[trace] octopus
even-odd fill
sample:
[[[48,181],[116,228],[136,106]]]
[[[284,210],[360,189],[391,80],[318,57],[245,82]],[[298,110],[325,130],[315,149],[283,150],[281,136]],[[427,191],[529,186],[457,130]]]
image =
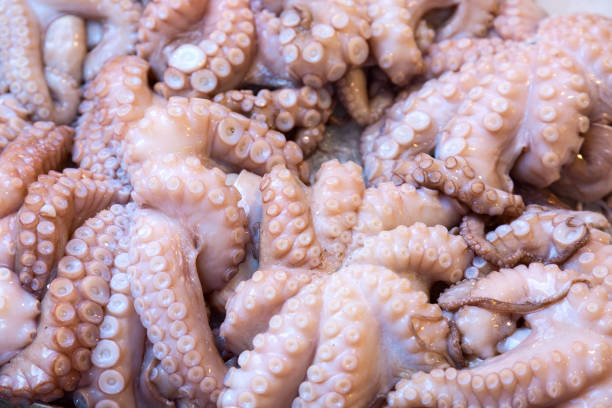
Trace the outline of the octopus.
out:
[[[525,321],[527,334],[517,331],[507,339],[499,355],[487,358],[471,367],[462,369],[448,368],[437,368],[428,373],[420,372],[398,382],[393,392],[389,393],[386,403],[391,407],[419,407],[424,405],[436,407],[477,405],[514,406],[589,406],[596,407],[608,405],[610,400],[610,350],[611,332],[610,302],[606,288],[587,279],[577,271],[569,269],[563,270],[552,264],[547,265],[533,263],[528,266],[521,265],[511,269],[503,269],[475,281],[464,281],[451,288],[441,296],[438,303],[442,309],[459,310],[469,307],[487,312],[491,311],[504,316],[514,324],[521,315]],[[478,316],[474,315],[473,324],[464,326],[464,336],[478,336],[483,324],[478,325]],[[490,328],[503,338],[507,330],[506,324]]]
[[[380,121],[366,129],[362,136],[362,151],[367,179],[373,183],[399,176],[403,180],[439,190],[458,199],[479,214],[517,216],[525,207],[520,197],[512,194],[515,179],[539,188],[547,187],[560,179],[563,166],[572,163],[591,127],[591,122],[603,121],[605,108],[608,104],[606,87],[600,78],[606,78],[607,44],[612,21],[606,17],[589,15],[551,17],[541,23],[535,41],[504,46],[490,55],[484,55],[475,63],[464,64],[458,72],[449,72],[424,84],[420,90],[398,100]],[[578,43],[573,30],[558,27],[572,27],[576,30],[593,31],[592,35]]]
[[[3,0],[0,4],[0,23],[7,28],[3,33],[3,44],[0,48],[0,89],[1,93],[10,92],[36,120],[45,120],[63,124],[71,123],[76,116],[80,97],[80,85],[83,78],[90,81],[106,61],[114,56],[129,54],[135,50],[137,25],[142,6],[134,0],[128,0],[120,2],[105,0],[67,1],[51,0]],[[94,47],[88,52],[87,29],[84,19],[101,23],[102,32]]]
[[[168,100],[152,92],[147,83],[148,64],[138,57],[130,56],[112,59],[88,86],[85,92],[85,99],[80,108],[82,113],[77,124],[73,159],[80,167],[103,174],[112,180],[127,200],[131,189],[130,174],[137,170],[146,160],[159,154],[174,153],[184,156],[193,156],[206,163],[225,170],[244,169],[261,174],[279,163],[284,163],[305,180],[309,173],[308,164],[303,161],[303,153],[296,143],[286,140],[283,134],[268,128],[265,122],[240,115],[222,105],[209,100],[197,98],[173,97]]]

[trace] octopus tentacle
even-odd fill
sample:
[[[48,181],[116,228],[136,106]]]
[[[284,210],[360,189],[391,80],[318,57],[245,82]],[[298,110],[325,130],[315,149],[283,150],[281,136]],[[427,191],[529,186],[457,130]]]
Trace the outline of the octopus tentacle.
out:
[[[384,112],[393,103],[393,95],[388,89],[384,88],[378,93],[371,98],[368,91],[368,86],[365,73],[362,69],[352,69],[336,83],[336,88],[338,93],[338,97],[351,116],[360,126],[367,126],[377,121],[383,116]]]
[[[255,336],[265,331],[272,316],[280,311],[286,301],[294,296],[304,287],[313,282],[313,272],[305,270],[274,267],[268,269],[258,269],[249,280],[242,282],[237,286],[234,294],[229,300],[226,306],[226,317],[220,328],[220,334],[225,340],[225,344],[230,351],[237,353],[252,346]]]
[[[559,179],[562,165],[571,161],[575,156],[584,140],[580,135],[585,133],[589,129],[590,121],[588,117],[592,102],[584,71],[575,61],[568,61],[570,54],[554,46],[538,47],[537,60],[543,66],[536,70],[532,83],[531,100],[530,108],[526,113],[520,130],[529,129],[527,142],[529,147],[517,160],[513,168],[512,177],[540,188],[548,186]],[[557,103],[562,103],[563,108],[554,108]],[[571,103],[564,102],[571,99]]]
[[[256,12],[266,17],[258,19],[258,31],[269,31],[264,36],[257,36],[264,41],[260,46],[260,58],[267,62],[277,60],[279,48],[283,57],[281,69],[310,87],[319,88],[328,82],[333,82],[341,78],[349,67],[362,65],[365,61],[369,51],[367,41],[370,37],[370,29],[366,7],[360,2],[347,2],[336,0],[303,2],[295,0],[288,0],[280,3],[282,9],[270,12],[265,1],[257,1]],[[263,63],[275,69],[279,63]],[[276,16],[273,12],[280,12],[280,16]]]
[[[469,206],[474,211],[480,214],[487,214],[493,216],[518,216],[524,209],[524,204],[521,197],[499,189],[493,188],[484,183],[480,179],[475,177],[476,173],[462,157],[449,156],[444,162],[421,152],[416,158],[417,168],[411,176],[414,181],[425,187],[438,189],[448,196],[456,198]],[[404,175],[405,178],[411,175]]]
[[[81,169],[67,169],[62,173],[53,172],[39,177],[37,182],[31,184],[23,205],[17,213],[15,271],[26,289],[33,292],[40,292],[45,288],[53,267],[63,255],[65,246],[73,231],[87,219],[108,206],[114,200],[115,190],[107,183],[105,178]]]
[[[80,375],[91,367],[92,351],[99,339],[99,328],[104,316],[103,307],[108,303],[110,295],[109,284],[114,257],[120,239],[125,236],[133,205],[122,207],[116,205],[88,220],[74,232],[73,239],[66,244],[66,254],[57,265],[57,276],[51,283],[43,299],[37,335],[34,341],[0,370],[0,394],[11,400],[35,400],[50,401],[62,396],[65,391],[72,391],[77,387]]]
[[[43,47],[44,77],[52,97],[56,100],[53,120],[57,123],[70,123],[76,115],[81,96],[80,85],[82,78],[82,66],[87,54],[87,50],[85,42],[85,24],[82,19],[72,15],[68,15],[55,19],[46,30]]]
[[[304,161],[301,149],[292,141],[287,142],[284,136],[279,132],[269,129],[265,123],[247,118],[209,100],[195,98],[171,97],[166,103],[153,105],[147,108],[143,118],[137,122],[127,131],[123,155],[124,162],[128,167],[136,165],[157,154],[172,153],[179,153],[183,155],[194,155],[203,160],[212,159],[231,167],[248,170],[260,174],[270,171],[276,164],[283,164],[300,175],[304,181],[308,178],[309,171],[308,164]],[[167,134],[174,134],[175,138],[168,138]]]
[[[134,254],[132,263],[128,270],[134,305],[143,325],[147,330],[147,337],[152,344],[157,363],[152,370],[151,380],[166,399],[183,401],[201,406],[212,406],[217,400],[226,370],[215,347],[208,321],[202,290],[195,270],[196,250],[190,238],[178,224],[163,214],[149,210],[141,210],[135,215],[130,247]]]
[[[609,143],[612,138],[612,127],[605,125],[594,123],[584,135],[584,140],[579,153],[572,162],[563,167],[560,180],[553,184],[552,189],[562,195],[578,201],[595,201],[604,197],[612,192],[612,183],[609,178],[607,168],[612,159],[612,148]]]
[[[226,185],[226,175],[218,169],[207,170],[195,157],[182,158],[169,154],[147,162],[133,174],[134,186],[133,199],[140,204],[158,209],[168,216],[178,220],[185,229],[190,231],[194,237],[198,251],[197,266],[200,281],[206,292],[222,288],[238,270],[238,266],[244,259],[248,233],[246,229],[246,217],[243,209],[238,206],[240,195],[234,187]]]
[[[453,116],[457,108],[472,87],[477,86],[478,80],[474,74],[466,71],[457,78],[453,75],[446,75],[436,80],[429,81],[419,92],[413,92],[405,100],[401,99],[388,109],[386,114],[381,120],[367,128],[362,135],[360,149],[363,156],[365,176],[370,183],[391,180],[393,168],[397,159],[411,157],[420,152],[429,152],[435,147],[445,125]]]
[[[310,207],[304,187],[294,175],[282,166],[275,166],[271,172],[265,175],[260,186],[263,205],[263,215],[260,240],[270,244],[260,247],[260,265],[277,265],[295,268],[304,267],[315,269],[323,262],[321,246],[315,233]]]
[[[359,242],[363,236],[374,235],[382,231],[391,230],[401,225],[411,225],[417,222],[421,222],[427,225],[443,225],[449,228],[458,224],[465,211],[457,201],[447,198],[437,191],[423,188],[415,188],[411,183],[404,183],[398,186],[391,182],[380,183],[376,188],[371,187],[365,190],[363,200],[358,212],[358,224],[354,227],[357,237],[355,241]]]
[[[18,102],[16,98],[9,94],[0,95],[0,149],[3,149],[20,134],[23,129],[29,125],[28,117],[29,113],[22,104]]]
[[[504,39],[509,39],[519,41],[523,41],[528,39],[535,34],[539,22],[548,15],[534,0],[500,0],[498,14],[494,21],[494,26],[497,33]]]
[[[510,223],[499,226],[493,231],[485,234],[485,224],[483,218],[467,215],[461,223],[461,234],[475,254],[498,267],[512,267],[520,263],[540,262],[551,263],[563,263],[589,240],[589,232],[591,228],[605,229],[610,227],[607,220],[602,214],[585,211],[581,212],[562,209],[548,209],[533,205],[529,205],[521,216]]]
[[[286,133],[296,130],[296,141],[306,156],[311,154],[322,139],[325,125],[331,114],[332,102],[330,93],[325,88],[315,89],[308,87],[303,87],[298,89],[287,88],[270,91],[265,89],[260,91],[256,94],[249,90],[235,90],[218,94],[212,99],[217,103],[225,106],[233,111],[254,119],[264,121],[270,128]]]
[[[136,407],[136,388],[144,350],[145,331],[134,308],[127,271],[129,265],[128,248],[129,241],[127,236],[123,236],[117,243],[117,252],[114,258],[108,303],[104,308],[104,318],[100,324],[99,333],[100,339],[92,352],[92,367],[84,374],[80,382],[80,386],[73,396],[74,403],[78,407],[93,407],[106,404],[113,407],[129,406]],[[126,218],[125,223],[132,222]]]
[[[612,238],[610,235],[598,230],[592,230],[589,241],[581,248],[569,259],[563,264],[563,268],[576,270],[582,277],[586,277],[596,284],[605,288],[609,296],[612,297]]]
[[[80,167],[96,173],[106,175],[119,190],[124,200],[128,199],[131,188],[126,170],[120,156],[121,144],[125,136],[127,122],[141,118],[146,107],[152,103],[153,95],[147,84],[147,76],[148,66],[146,62],[136,57],[123,57],[111,60],[103,67],[93,81],[89,82],[84,89],[84,100],[80,107],[80,115],[77,123],[75,140],[72,155],[73,159]]]
[[[0,177],[2,188],[0,195],[0,218],[18,210],[25,198],[28,186],[37,179],[37,177],[59,167],[62,162],[67,158],[72,144],[73,130],[65,125],[57,127],[48,122],[38,122],[31,126],[27,126],[20,132],[19,136],[4,149],[0,155]]]
[[[83,66],[83,75],[86,80],[92,80],[106,62],[118,56],[132,54],[135,50],[135,45],[137,37],[138,20],[142,11],[142,7],[138,1],[130,0],[119,2],[111,0],[83,0],[76,2],[61,0],[28,0],[33,3],[35,9],[39,9],[43,27],[59,15],[66,14],[78,16],[101,22],[103,29],[102,36],[93,49],[89,51]],[[48,13],[51,8],[52,12]]]
[[[7,0],[3,5],[3,10],[0,14],[0,25],[7,27],[10,46],[0,48],[0,61],[2,65],[0,71],[5,78],[3,82],[9,85],[11,94],[22,104],[35,120],[53,120],[54,104],[48,89],[42,67],[42,60],[40,50],[40,28],[35,14],[30,5],[24,0]],[[24,67],[14,65],[10,63],[9,49],[21,56],[25,61]],[[12,24],[11,21],[21,20],[22,24]]]
[[[324,249],[325,262],[328,268],[332,267],[336,269],[342,262],[352,244],[352,232],[358,221],[358,212],[361,206],[363,193],[365,188],[360,167],[352,162],[340,163],[336,160],[331,160],[322,164],[315,177],[315,183],[312,189],[311,201],[313,213],[318,214],[314,219],[314,228],[318,239]]]
[[[495,14],[499,12],[499,0],[478,0],[474,1],[459,1],[453,14],[436,33],[436,41],[439,42],[448,39],[483,37],[487,35]]]
[[[362,247],[353,251],[345,263],[368,264],[379,265],[389,269],[401,276],[409,278],[415,288],[423,290],[427,293],[432,284],[437,281],[452,283],[459,281],[463,276],[463,272],[470,264],[472,260],[472,255],[467,249],[467,245],[461,237],[450,235],[444,226],[428,227],[421,223],[415,223],[409,227],[400,226],[390,231],[384,231],[376,235],[365,239]]]
[[[281,311],[270,320],[270,331],[257,335],[253,340],[253,349],[242,352],[238,360],[239,368],[230,368],[224,383],[225,387],[219,398],[219,406],[232,407],[244,402],[257,406],[289,406],[301,381],[315,347],[314,339],[318,330],[317,322],[323,302],[320,295],[321,290],[321,282],[313,282],[302,289],[299,293],[284,304]]]
[[[162,93],[187,96],[206,97],[218,92],[234,88],[240,84],[249,67],[255,52],[255,32],[253,14],[250,9],[248,0],[199,1],[185,0],[180,2],[162,1],[151,2],[146,8],[139,24],[137,49],[140,56],[150,61],[153,70],[161,82]]]
[[[446,40],[433,44],[428,48],[425,60],[425,70],[426,76],[430,78],[439,76],[446,72],[459,71],[464,64],[471,63],[476,63],[479,59],[492,56],[505,50],[512,47],[520,47],[520,43],[515,43],[511,41],[507,41],[497,38],[462,38]]]
[[[483,296],[515,302],[553,294],[568,284],[572,286],[565,298],[525,317],[532,331],[517,347],[497,357],[488,359],[472,368],[460,370],[451,369],[435,370],[428,374],[420,373],[407,380],[399,381],[395,391],[389,394],[387,402],[391,407],[444,406],[454,405],[487,404],[521,406],[566,406],[561,404],[588,397],[591,387],[605,383],[609,377],[611,329],[609,325],[600,323],[602,319],[608,319],[610,303],[604,290],[600,285],[590,289],[585,283],[571,284],[577,276],[576,271],[562,271],[554,265],[531,264],[529,268],[523,266],[493,274],[480,280],[476,287]]]
[[[23,289],[20,285],[18,277],[8,268],[0,267],[0,364],[4,364],[15,356],[24,348],[29,345],[36,335],[36,320],[40,312],[40,305],[38,299]]]

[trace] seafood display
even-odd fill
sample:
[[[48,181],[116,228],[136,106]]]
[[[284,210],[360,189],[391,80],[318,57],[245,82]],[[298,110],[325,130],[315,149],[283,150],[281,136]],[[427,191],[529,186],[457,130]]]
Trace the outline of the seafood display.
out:
[[[612,71],[612,17],[589,13],[549,14],[533,0],[0,0],[0,261],[0,404],[87,408],[482,407],[612,408]]]

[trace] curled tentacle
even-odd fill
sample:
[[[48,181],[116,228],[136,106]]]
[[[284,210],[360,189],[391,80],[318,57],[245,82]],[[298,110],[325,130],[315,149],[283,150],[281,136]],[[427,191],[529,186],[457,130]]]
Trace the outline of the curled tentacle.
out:
[[[234,88],[240,84],[252,61],[256,48],[255,30],[253,17],[248,0],[195,1],[191,0],[176,2],[161,0],[148,4],[140,21],[138,30],[139,42],[137,46],[139,56],[148,60],[160,83],[158,87],[163,94],[204,97]]]
[[[393,102],[393,94],[385,87],[379,90],[374,96],[370,97],[366,76],[363,69],[352,69],[336,83],[338,96],[343,105],[359,125],[366,126],[378,121],[383,116],[384,112]]]
[[[477,37],[485,37],[490,29],[495,14],[499,12],[498,0],[472,0],[468,1],[459,1],[453,14],[436,33],[436,41],[439,42],[448,39],[468,38]]]
[[[68,156],[72,144],[73,130],[65,125],[57,127],[48,122],[38,122],[31,126],[27,126],[20,132],[19,136],[4,149],[0,155],[0,178],[1,182],[0,201],[0,218],[18,210],[25,198],[28,186],[41,175],[58,168]]]
[[[215,346],[209,325],[202,291],[195,266],[197,252],[187,232],[174,221],[159,212],[141,209],[135,216],[130,246],[135,255],[128,272],[135,309],[147,331],[147,336],[153,347],[156,363],[151,371],[151,381],[165,398],[199,406],[212,406],[216,401],[221,388],[226,369]]]
[[[15,271],[26,289],[33,292],[41,292],[46,287],[53,268],[63,255],[65,247],[72,232],[86,220],[108,206],[114,200],[116,192],[103,176],[96,175],[81,169],[67,169],[62,173],[52,172],[47,175],[41,175],[38,180],[30,185],[22,207],[18,210],[17,217]]]
[[[10,400],[34,400],[51,401],[60,397],[67,391],[72,391],[77,387],[80,375],[90,369],[92,359],[104,359],[118,357],[118,353],[109,355],[103,354],[97,357],[91,353],[99,339],[99,327],[104,317],[104,307],[109,302],[110,292],[111,269],[119,246],[119,241],[127,236],[133,205],[124,207],[116,205],[109,210],[104,210],[75,230],[73,237],[66,245],[66,254],[57,265],[57,276],[50,284],[41,304],[41,315],[36,336],[32,343],[0,369],[0,394]],[[113,343],[116,351],[118,346]]]
[[[476,177],[476,173],[463,158],[450,156],[443,162],[422,153],[416,157],[417,167],[411,175],[404,175],[404,177],[411,177],[417,183],[426,187],[438,189],[447,196],[456,198],[467,205],[474,211],[481,214],[512,216],[519,216],[525,208],[521,197],[486,185]]]
[[[234,275],[245,256],[245,247],[248,240],[248,233],[246,229],[246,217],[243,209],[238,206],[240,195],[234,187],[226,185],[226,175],[217,168],[207,169],[195,157],[181,158],[175,155],[168,154],[146,162],[133,174],[134,186],[133,198],[137,203],[158,209],[168,216],[178,220],[184,228],[193,234],[198,254],[196,262],[200,281],[205,292],[221,289]]]
[[[306,86],[298,89],[287,88],[270,91],[264,89],[255,94],[249,90],[236,90],[218,94],[214,97],[214,101],[248,117],[263,121],[272,129],[285,133],[296,131],[296,142],[307,156],[311,154],[322,139],[325,125],[331,114],[332,108],[332,99],[330,93],[325,88],[315,89]]]
[[[602,214],[586,211],[574,211],[563,209],[549,209],[531,204],[521,216],[510,223],[499,226],[493,231],[486,233],[484,219],[471,215],[466,216],[461,225],[461,234],[474,252],[489,262],[499,267],[512,267],[520,263],[540,262],[549,263],[563,263],[588,241],[590,228],[606,229],[610,227],[607,220]]]

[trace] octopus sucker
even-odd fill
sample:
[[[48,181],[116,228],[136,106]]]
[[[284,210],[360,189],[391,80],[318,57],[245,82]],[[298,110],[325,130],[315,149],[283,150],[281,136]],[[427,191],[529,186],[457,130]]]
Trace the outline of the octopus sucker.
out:
[[[26,195],[28,186],[41,175],[58,168],[68,156],[71,147],[74,130],[66,126],[57,127],[49,122],[37,122],[32,125],[25,126],[18,135],[0,154],[0,176],[2,193],[0,195],[0,218],[18,210]]]
[[[294,139],[306,156],[311,154],[324,137],[325,125],[332,112],[332,98],[330,92],[324,88],[316,89],[307,86],[296,89],[286,88],[271,90],[263,89],[255,94],[250,90],[235,90],[217,94],[213,99],[217,103],[225,106],[233,111],[264,122],[272,129],[285,133],[294,132]]]
[[[110,300],[111,269],[113,265],[114,254],[118,249],[118,241],[126,234],[134,204],[123,206],[117,205],[102,211],[74,231],[73,237],[66,245],[66,254],[57,264],[57,275],[50,284],[41,303],[41,314],[36,335],[33,342],[3,366],[0,372],[0,395],[9,400],[31,401],[36,400],[51,401],[60,397],[66,392],[76,390],[81,374],[90,369],[93,356],[92,352],[98,343],[101,324],[104,318],[104,308]]]
[[[15,234],[16,248],[14,258],[14,266],[24,288],[35,293],[39,293],[44,290],[54,267],[68,249],[68,240],[76,229],[86,220],[111,204],[115,196],[115,191],[103,176],[93,174],[83,169],[67,169],[60,173],[52,171],[48,174],[39,176],[37,181],[30,185],[23,204],[16,215],[17,223]]]
[[[571,284],[571,288],[564,298],[524,316],[530,332],[516,347],[497,356],[488,358],[470,368],[458,370],[452,368],[414,374],[411,378],[401,380],[387,398],[388,405],[392,407],[417,407],[426,404],[430,406],[439,407],[462,404],[494,404],[498,406],[570,406],[574,403],[584,403],[588,401],[605,401],[609,393],[598,388],[607,384],[610,373],[610,347],[611,335],[610,326],[600,325],[600,318],[609,321],[610,302],[605,289],[600,285],[593,286],[583,283],[573,283],[578,277],[578,272],[570,270],[561,271],[556,265],[545,265],[534,263],[528,267],[520,266],[513,269],[505,269],[478,280],[469,290],[469,296],[481,295],[504,301],[519,302],[553,295],[562,287]],[[475,327],[466,326],[464,335],[473,335]],[[453,298],[457,295],[450,292],[447,297]],[[475,308],[486,310],[486,304]]]
[[[134,185],[133,199],[139,204],[157,209],[176,220],[195,237],[195,244],[199,254],[196,263],[200,281],[205,292],[222,289],[238,270],[238,266],[244,259],[248,236],[245,212],[237,205],[241,198],[239,192],[232,186],[226,186],[226,174],[217,168],[207,169],[194,157],[182,158],[171,154],[160,157],[159,161],[147,161],[133,175]]]
[[[397,173],[406,180],[413,181],[418,185],[439,190],[449,197],[456,198],[468,206],[475,212],[479,214],[486,214],[492,216],[506,216],[510,217],[520,215],[524,209],[524,204],[521,196],[511,194],[486,184],[481,179],[476,177],[477,172],[461,157],[450,156],[443,161],[432,157],[424,153],[420,153],[415,159],[416,169],[410,174]]]
[[[163,94],[204,97],[234,88],[241,83],[250,66],[256,51],[255,29],[253,15],[247,0],[196,1],[190,0],[179,2],[160,0],[148,4],[139,22],[137,54],[150,61],[152,68],[160,82],[158,86]]]
[[[127,268],[135,307],[152,345],[156,363],[151,372],[151,381],[165,398],[191,403],[197,406],[214,406],[221,390],[226,369],[215,346],[206,314],[206,308],[195,265],[197,251],[188,232],[175,221],[158,212],[150,210],[139,210],[134,218],[130,246],[131,265]]]
[[[537,205],[529,205],[521,216],[506,224],[499,225],[492,231],[485,233],[485,221],[477,216],[469,215],[464,218],[461,225],[461,234],[474,253],[497,267],[512,267],[522,263],[540,262],[561,264],[570,258],[578,250],[587,243],[590,238],[590,232],[593,228],[605,230],[611,227],[605,216],[595,212],[548,208]]]
[[[411,287],[410,281],[382,267],[367,265],[352,265],[312,282],[285,303],[280,312],[270,319],[268,330],[253,338],[253,348],[240,353],[238,369],[230,369],[225,380],[226,387],[220,397],[220,406],[235,406],[240,396],[256,405],[271,406],[284,406],[314,403],[343,404],[347,406],[366,406],[376,395],[378,390],[388,390],[403,371],[446,366],[446,344],[439,336],[448,334],[448,328],[439,308],[428,303],[426,294]],[[418,324],[418,341],[412,317],[422,317]],[[402,345],[398,348],[388,346],[393,343]],[[410,351],[396,353],[398,349]]]

